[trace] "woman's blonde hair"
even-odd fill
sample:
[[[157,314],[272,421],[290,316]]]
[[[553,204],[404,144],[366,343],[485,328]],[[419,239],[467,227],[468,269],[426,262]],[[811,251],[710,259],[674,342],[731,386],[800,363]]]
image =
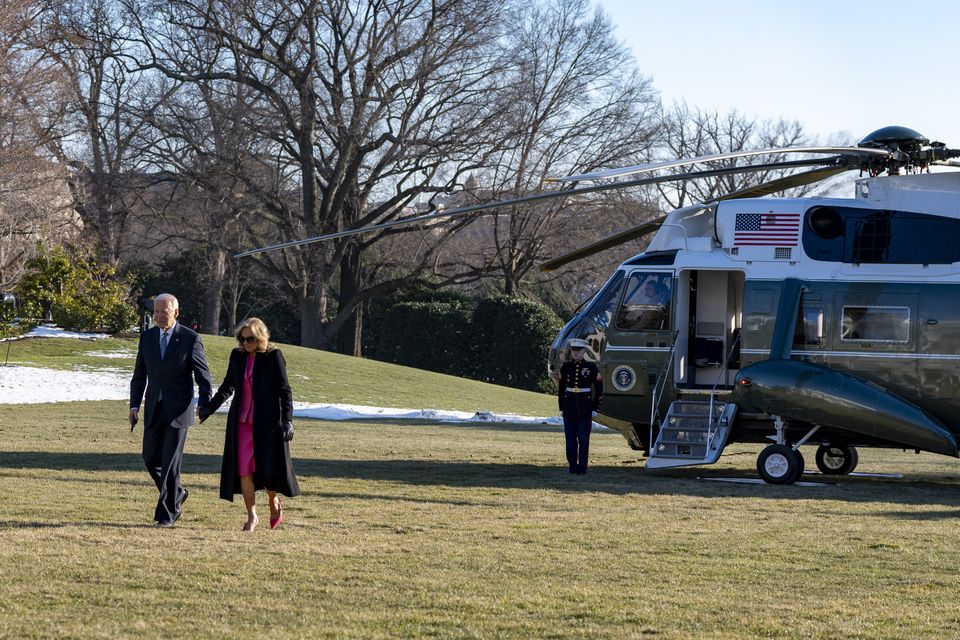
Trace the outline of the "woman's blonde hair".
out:
[[[258,318],[254,317],[245,320],[238,325],[235,332],[235,336],[239,342],[241,338],[241,334],[244,328],[249,329],[252,334],[256,339],[257,347],[257,351],[263,352],[273,350],[275,346],[269,343],[270,334],[264,322]],[[243,345],[239,345],[238,349],[243,349]]]

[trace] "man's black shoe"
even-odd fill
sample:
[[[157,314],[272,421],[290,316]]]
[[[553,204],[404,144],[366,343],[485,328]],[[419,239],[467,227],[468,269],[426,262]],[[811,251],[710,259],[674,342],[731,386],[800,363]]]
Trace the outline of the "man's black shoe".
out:
[[[177,503],[177,509],[176,513],[174,517],[174,523],[178,520],[182,512],[182,506],[188,498],[189,494],[188,490],[184,489],[184,493],[180,498]],[[169,526],[173,526],[172,522]]]
[[[174,526],[174,522],[164,522],[158,521],[155,526],[159,528],[173,528]]]

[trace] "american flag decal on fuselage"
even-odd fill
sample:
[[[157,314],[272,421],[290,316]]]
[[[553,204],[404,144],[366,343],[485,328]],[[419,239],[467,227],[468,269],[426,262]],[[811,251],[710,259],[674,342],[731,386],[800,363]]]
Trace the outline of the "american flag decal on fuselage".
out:
[[[779,247],[796,246],[798,242],[801,215],[797,213],[737,213],[735,221],[734,246],[774,246]]]

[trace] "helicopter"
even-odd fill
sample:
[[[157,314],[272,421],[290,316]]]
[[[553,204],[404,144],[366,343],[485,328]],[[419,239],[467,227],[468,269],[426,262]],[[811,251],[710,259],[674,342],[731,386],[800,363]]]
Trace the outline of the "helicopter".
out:
[[[777,168],[808,169],[677,210],[542,264],[540,269],[551,270],[651,233],[655,234],[644,252],[623,262],[601,288],[564,326],[550,348],[547,369],[556,378],[571,339],[587,340],[587,357],[599,363],[605,396],[596,421],[619,431],[631,448],[645,452],[649,470],[715,463],[729,443],[765,443],[756,460],[757,473],[768,484],[794,484],[806,469],[801,447],[816,446],[815,463],[824,475],[848,475],[858,466],[860,448],[884,447],[960,456],[960,314],[954,302],[960,295],[960,172],[928,172],[931,165],[955,166],[960,153],[903,126],[878,129],[852,147],[794,147],[733,152],[567,176],[554,180],[569,187],[496,202],[427,214],[242,252],[241,256],[439,218],[470,215],[508,205],[610,189]],[[852,198],[820,197],[780,198],[769,195],[823,180],[847,171],[860,171]],[[709,169],[720,161],[775,154],[778,161]],[[795,153],[806,157],[791,161],[778,160]],[[708,169],[674,171],[702,164]]]

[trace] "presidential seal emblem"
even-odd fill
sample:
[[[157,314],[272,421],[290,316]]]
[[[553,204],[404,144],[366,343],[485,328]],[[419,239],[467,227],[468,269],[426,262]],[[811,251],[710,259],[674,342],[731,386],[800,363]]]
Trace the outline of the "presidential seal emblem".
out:
[[[634,385],[636,381],[636,375],[633,369],[629,366],[625,365],[621,365],[614,370],[611,377],[614,387],[618,390],[624,392],[629,391]]]

